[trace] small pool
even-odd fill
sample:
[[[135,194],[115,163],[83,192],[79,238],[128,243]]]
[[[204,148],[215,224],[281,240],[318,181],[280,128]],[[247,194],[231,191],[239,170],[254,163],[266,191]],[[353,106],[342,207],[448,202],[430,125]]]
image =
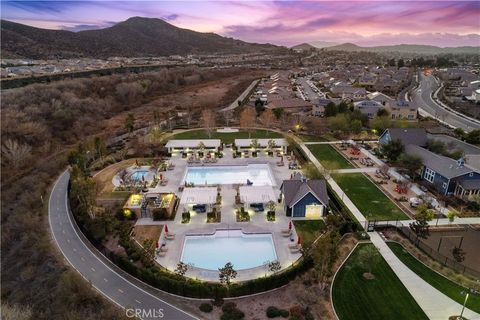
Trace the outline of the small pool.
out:
[[[146,181],[147,175],[150,172],[147,170],[139,170],[134,172],[130,175],[130,178],[134,181],[138,181],[142,180],[142,176]]]
[[[184,182],[189,183],[193,183],[196,185],[201,185],[208,184],[212,185],[221,184],[246,184],[248,179],[255,185],[275,185],[274,179],[268,164],[251,164],[253,165],[239,166],[225,166],[203,167],[188,167],[185,175]]]
[[[263,265],[268,262],[277,260],[272,234],[245,234],[240,230],[217,230],[214,235],[200,236],[194,235],[185,237],[181,260],[182,262],[195,265],[194,267],[211,270],[217,270],[222,267],[228,262],[232,263],[235,270],[249,269]]]

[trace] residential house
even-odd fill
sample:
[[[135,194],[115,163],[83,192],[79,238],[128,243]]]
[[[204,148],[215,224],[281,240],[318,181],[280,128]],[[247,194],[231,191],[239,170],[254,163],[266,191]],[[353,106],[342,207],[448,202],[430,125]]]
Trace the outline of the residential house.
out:
[[[455,160],[432,152],[419,146],[410,144],[406,146],[406,153],[422,158],[423,166],[421,170],[421,178],[434,188],[437,192],[443,195],[452,195],[461,198],[480,194],[480,171],[466,164],[464,159]]]
[[[420,146],[426,146],[427,142],[427,134],[425,129],[421,128],[387,128],[382,134],[379,138],[379,144],[382,146],[387,144],[391,141],[396,140],[400,140],[405,147],[410,144]]]
[[[392,104],[395,100],[387,95],[377,91],[368,94],[367,97],[369,100],[376,101],[380,103],[384,106],[385,106],[388,104]]]
[[[329,200],[327,192],[326,184],[324,180],[308,180],[302,177],[289,180],[284,180],[281,186],[281,192],[285,211],[287,215],[293,218],[308,219],[321,219],[327,215],[327,211]]]
[[[395,120],[405,119],[408,120],[413,120],[417,119],[418,113],[418,107],[414,106],[413,103],[403,100],[398,100],[394,102],[390,104],[389,104],[387,109],[390,113],[391,118]]]
[[[315,116],[319,117],[323,117],[325,113],[325,108],[328,104],[332,102],[331,100],[327,99],[318,99],[314,101],[314,104],[312,108],[312,115]]]
[[[383,109],[384,107],[381,103],[373,100],[362,100],[364,101],[355,102],[354,105],[354,109],[358,110],[363,114],[367,115],[370,119],[374,118],[377,114],[379,110]]]

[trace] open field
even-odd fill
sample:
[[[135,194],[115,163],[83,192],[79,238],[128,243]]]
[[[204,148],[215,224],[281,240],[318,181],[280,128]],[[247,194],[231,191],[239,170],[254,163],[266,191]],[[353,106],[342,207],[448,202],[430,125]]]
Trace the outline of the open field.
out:
[[[460,293],[467,289],[455,283],[428,267],[413,256],[409,252],[405,250],[401,244],[394,242],[389,242],[387,243],[390,248],[400,260],[420,277],[438,290],[459,303],[463,304],[465,296]],[[466,306],[472,310],[480,313],[480,295],[472,295],[471,293]]]
[[[230,144],[234,142],[234,139],[248,139],[250,134],[250,138],[282,138],[283,136],[279,133],[261,129],[251,130],[250,133],[242,130],[238,132],[228,133],[220,133],[213,130],[210,137],[206,131],[202,129],[198,130],[186,131],[175,135],[170,139],[220,139],[224,143]]]
[[[354,168],[341,154],[340,154],[331,146],[327,144],[320,144],[316,145],[307,145],[309,149],[325,168],[329,170]]]
[[[296,231],[300,235],[302,244],[306,246],[310,245],[321,233],[321,231],[325,228],[325,224],[323,220],[295,220],[294,223]]]
[[[333,304],[340,320],[401,319],[428,319],[416,302],[382,257],[378,257],[377,262],[371,264],[371,272],[374,276],[374,279],[368,280],[363,275],[368,269],[362,265],[360,257],[367,250],[368,246],[373,246],[373,244],[359,244],[355,250],[342,267],[338,273],[333,284]]]
[[[366,218],[370,220],[382,220],[409,219],[392,201],[367,178],[362,173],[351,173],[347,174],[333,174],[334,179],[346,194],[353,202]]]
[[[163,225],[136,225],[133,230],[134,234],[134,238],[141,244],[143,244],[145,240],[147,240],[151,239],[154,243],[158,241],[163,227]]]

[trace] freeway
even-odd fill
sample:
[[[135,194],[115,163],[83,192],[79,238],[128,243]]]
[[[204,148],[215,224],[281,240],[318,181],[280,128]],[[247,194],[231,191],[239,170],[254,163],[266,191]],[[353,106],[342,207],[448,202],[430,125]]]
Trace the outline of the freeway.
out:
[[[438,89],[439,85],[432,75],[427,76],[422,73],[424,72],[419,72],[419,86],[410,93],[413,101],[420,109],[434,118],[454,128],[461,128],[468,132],[476,129],[480,129],[480,122],[473,121],[466,117],[446,109],[432,99],[432,93]]]
[[[48,205],[49,223],[54,241],[69,264],[98,291],[118,306],[124,309],[127,317],[135,317],[143,319],[188,320],[198,319],[155,296],[152,289],[145,288],[140,281],[121,275],[116,266],[108,260],[100,258],[94,251],[95,249],[88,245],[87,240],[80,232],[72,216],[69,206],[67,192],[70,173],[66,170],[57,180],[51,192]]]

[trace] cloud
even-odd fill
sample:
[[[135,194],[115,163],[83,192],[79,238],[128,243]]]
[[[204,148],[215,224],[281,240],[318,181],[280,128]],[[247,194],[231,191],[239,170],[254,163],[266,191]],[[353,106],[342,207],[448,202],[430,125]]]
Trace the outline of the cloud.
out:
[[[100,24],[83,24],[63,25],[59,26],[59,29],[75,32],[89,30],[103,29],[104,28],[110,27],[116,24],[117,22],[108,21]]]
[[[172,14],[168,15],[161,18],[167,21],[174,21],[178,19],[179,17],[179,15],[177,14]]]

